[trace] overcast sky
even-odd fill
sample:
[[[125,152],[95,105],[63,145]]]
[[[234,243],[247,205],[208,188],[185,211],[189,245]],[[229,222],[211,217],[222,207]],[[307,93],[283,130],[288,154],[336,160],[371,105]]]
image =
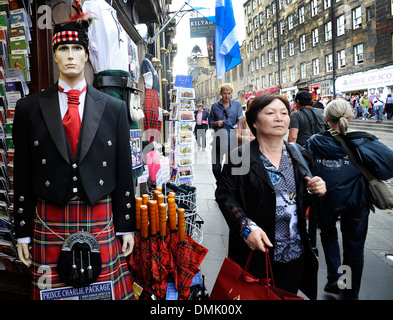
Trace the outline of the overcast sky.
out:
[[[187,12],[179,22],[179,19],[182,14],[181,12],[177,18],[178,24],[176,28],[176,35],[173,42],[178,44],[178,52],[175,59],[173,70],[173,75],[186,75],[188,69],[187,62],[187,58],[190,54],[193,47],[197,44],[201,49],[203,54],[207,57],[206,38],[190,38],[189,18],[198,16],[193,11],[193,16]],[[238,38],[240,46],[245,37],[244,14],[243,6],[244,0],[232,0],[232,2],[236,23]],[[177,11],[186,2],[183,0],[173,0],[169,11]],[[193,5],[194,4],[199,0],[192,0]],[[191,9],[188,5],[183,9]]]

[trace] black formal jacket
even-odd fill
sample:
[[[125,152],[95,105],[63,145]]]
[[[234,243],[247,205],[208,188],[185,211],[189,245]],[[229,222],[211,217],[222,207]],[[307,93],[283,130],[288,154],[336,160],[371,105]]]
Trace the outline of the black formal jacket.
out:
[[[258,140],[256,139],[231,152],[231,163],[224,165],[222,179],[217,185],[216,200],[225,218],[230,230],[228,256],[244,267],[246,263],[250,250],[240,233],[241,228],[237,215],[242,212],[264,230],[274,246],[275,240],[275,225],[276,197],[273,186],[261,159]],[[297,156],[290,146],[285,142],[287,150],[293,160],[297,200],[298,225],[305,249],[305,269],[302,279],[301,290],[311,299],[317,299],[317,280],[318,262],[310,244],[306,224],[305,213],[309,200],[309,195],[306,189],[306,183],[304,179],[306,170],[300,163]],[[255,251],[250,266],[250,272],[258,277],[266,278],[265,263],[265,254],[260,251]],[[306,150],[299,146],[305,159],[309,162],[311,171],[313,171],[313,164]],[[272,262],[274,259],[274,248],[270,248],[269,253]],[[243,157],[238,159],[238,151]],[[241,169],[238,173],[231,170],[237,170]]]
[[[56,206],[64,207],[70,199],[77,197],[93,205],[110,194],[112,196],[113,216],[116,232],[127,232],[135,230],[135,200],[132,173],[132,168],[126,107],[124,102],[101,92],[88,84],[77,154],[74,158],[63,127],[59,105],[57,83],[48,89],[22,99],[17,102],[13,128],[13,141],[15,146],[14,163],[14,218],[16,237],[32,237],[34,215],[37,197],[41,198]]]

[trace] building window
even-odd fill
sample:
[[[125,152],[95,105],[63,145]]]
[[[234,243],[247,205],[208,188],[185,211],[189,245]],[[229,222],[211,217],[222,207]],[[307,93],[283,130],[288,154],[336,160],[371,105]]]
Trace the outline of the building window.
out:
[[[268,42],[271,42],[272,40],[271,28],[270,27],[267,31],[267,34]]]
[[[266,7],[266,19],[269,19],[270,17],[271,10],[270,12],[270,7],[268,7],[270,6]]]
[[[253,60],[251,60],[251,72],[254,72],[255,70],[255,61]]]
[[[256,10],[257,7],[256,0],[253,0],[252,4],[253,6],[253,10]]]
[[[260,68],[260,61],[259,57],[256,57],[255,62],[255,66],[256,70],[259,70]]]
[[[326,72],[330,72],[333,71],[333,55],[331,54],[327,55],[326,56]]]
[[[275,72],[276,85],[279,85],[280,83],[280,79],[279,72]]]
[[[293,56],[294,54],[294,41],[292,40],[293,41],[289,41],[289,56]]]
[[[293,14],[290,14],[288,17],[288,28],[289,30],[293,29]]]
[[[338,56],[337,54],[338,60],[338,68],[344,68],[346,63],[345,60],[345,50],[342,50],[338,51]]]
[[[276,13],[276,4],[275,0],[272,4],[272,14],[275,15]]]
[[[281,58],[284,59],[286,58],[286,47],[287,46],[283,45],[281,47]]]
[[[265,38],[263,32],[260,36],[260,45],[263,46],[264,44]]]
[[[285,77],[287,77],[287,73],[285,69],[283,70],[282,71],[282,82],[285,83],[287,82],[287,78]]]
[[[354,46],[355,64],[358,64],[363,63],[364,58],[363,55],[363,43],[359,44]]]
[[[318,39],[319,41],[318,34],[318,28],[316,28],[312,30],[312,45],[315,46],[318,44]]]
[[[279,0],[279,10],[283,9],[284,7],[284,0]]]
[[[331,0],[323,0],[324,2],[324,9],[326,9],[330,7],[331,5]]]
[[[266,88],[266,78],[264,75],[262,78],[262,88]]]
[[[325,41],[328,41],[332,39],[332,24],[330,20],[329,22],[325,23]]]
[[[253,44],[253,40],[250,40],[250,52],[253,52],[254,48]]]
[[[254,29],[257,29],[258,27],[258,17],[254,17],[253,22],[254,20]]]
[[[268,63],[271,64],[272,64],[273,60],[273,57],[272,50],[269,50],[268,53]]]
[[[264,17],[263,12],[259,13],[259,23],[262,27]]]
[[[285,22],[286,21],[282,20],[280,22],[280,34],[282,35],[285,31]]]
[[[306,63],[301,63],[300,66],[300,73],[301,79],[305,79],[307,75],[306,74]]]
[[[255,49],[257,50],[259,47],[259,36],[255,37],[254,42],[255,40]]]
[[[337,36],[339,36],[344,35],[345,31],[345,20],[344,15],[341,15],[341,16],[337,18]]]
[[[269,74],[269,85],[270,87],[273,86],[273,74],[271,74],[273,73]]]
[[[306,50],[306,39],[305,35],[301,35],[300,38],[300,51],[302,52]]]
[[[313,16],[317,15],[318,11],[318,1],[316,0],[312,0],[311,3],[311,14],[312,18]]]
[[[314,59],[312,60],[313,70],[313,75],[318,75],[319,73],[319,58]]]
[[[278,50],[276,47],[274,50],[274,61],[277,62],[278,60]]]
[[[353,24],[353,29],[355,29],[360,28],[362,23],[361,10],[361,6],[358,7],[352,10]]]
[[[278,34],[277,26],[275,23],[273,26],[273,34],[274,38],[277,38]]]
[[[366,22],[370,22],[372,18],[372,12],[371,7],[372,6],[366,8]],[[393,4],[393,0],[392,0],[392,2]]]
[[[291,82],[295,81],[295,67],[291,67],[289,68],[290,72],[290,80]]]
[[[264,68],[265,68],[266,61],[266,57],[264,53],[261,57],[261,67]]]
[[[261,89],[260,85],[261,81],[260,80],[262,79],[258,78],[256,80],[256,90],[260,90]]]
[[[304,7],[301,7],[299,10],[299,24],[300,24],[304,23],[305,19],[305,16]]]

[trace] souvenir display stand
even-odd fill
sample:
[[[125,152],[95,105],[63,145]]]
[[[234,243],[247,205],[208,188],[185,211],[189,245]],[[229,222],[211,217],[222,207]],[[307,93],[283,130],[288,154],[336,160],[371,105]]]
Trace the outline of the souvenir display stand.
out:
[[[7,280],[11,278],[20,279],[28,278],[28,272],[23,263],[21,263],[17,256],[16,245],[16,240],[14,236],[12,220],[13,214],[13,164],[14,148],[12,138],[12,127],[16,104],[17,100],[29,94],[29,89],[26,83],[31,82],[30,73],[30,65],[29,61],[31,34],[30,36],[31,19],[24,8],[19,8],[16,2],[1,1],[0,2],[0,277],[3,285],[3,277]]]

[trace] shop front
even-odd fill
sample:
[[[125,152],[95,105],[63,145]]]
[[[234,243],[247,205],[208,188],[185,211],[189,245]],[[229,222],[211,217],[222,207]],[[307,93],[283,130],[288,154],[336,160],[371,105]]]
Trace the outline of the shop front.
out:
[[[362,93],[367,92],[372,99],[378,92],[384,99],[388,94],[393,92],[393,66],[389,66],[384,68],[374,69],[363,72],[355,73],[339,77],[336,80],[336,87],[338,93],[353,95]]]

